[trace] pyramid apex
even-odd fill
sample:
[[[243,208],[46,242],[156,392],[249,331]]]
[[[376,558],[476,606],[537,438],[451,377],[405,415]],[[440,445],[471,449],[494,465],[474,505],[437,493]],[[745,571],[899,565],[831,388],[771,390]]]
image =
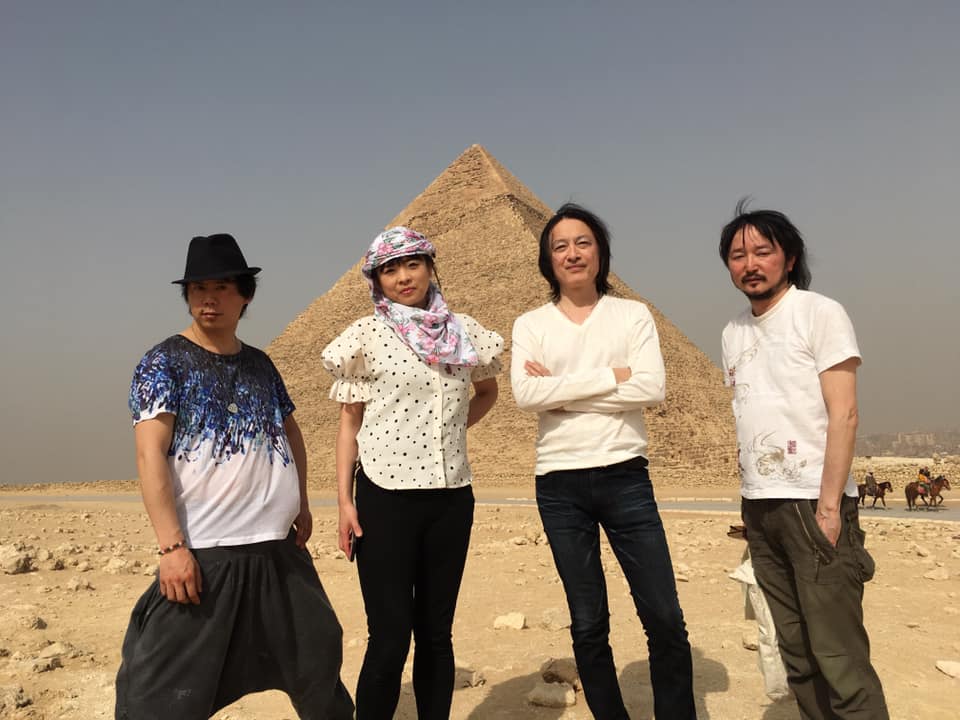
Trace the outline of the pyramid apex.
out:
[[[422,223],[425,218],[434,218],[440,214],[445,214],[456,208],[463,212],[499,199],[519,203],[530,209],[537,215],[543,215],[549,218],[552,213],[531,191],[512,174],[482,145],[475,143],[469,146],[418,196],[400,213],[391,221],[391,225],[408,225],[424,232],[430,228]]]

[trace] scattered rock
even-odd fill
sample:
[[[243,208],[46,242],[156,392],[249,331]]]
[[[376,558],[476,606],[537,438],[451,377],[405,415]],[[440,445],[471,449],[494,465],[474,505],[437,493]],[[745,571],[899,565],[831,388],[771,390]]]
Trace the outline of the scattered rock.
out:
[[[32,660],[29,664],[30,672],[37,673],[47,672],[55,669],[63,667],[60,657],[56,656],[47,658],[39,657]]]
[[[524,614],[517,612],[512,612],[505,615],[499,616],[494,620],[494,629],[513,629],[520,630],[526,628],[526,620]]]
[[[74,658],[84,654],[68,643],[62,642],[53,642],[48,645],[39,651],[38,657],[43,659],[54,658]]]
[[[936,669],[953,678],[960,678],[960,662],[956,661],[940,660],[936,662]]]
[[[21,624],[28,629],[41,630],[48,628],[45,620],[38,616],[26,616],[21,618]]]
[[[103,568],[104,572],[115,575],[128,573],[130,570],[130,563],[125,559],[121,557],[112,557]]]
[[[528,539],[523,536],[516,536],[509,539],[509,543],[514,545],[521,546],[528,544]]]
[[[576,693],[573,687],[564,683],[546,683],[539,680],[527,696],[527,701],[531,704],[543,707],[554,708],[563,708],[572,706],[576,704]]]
[[[745,632],[742,636],[742,646],[746,649],[752,651],[757,651],[759,648],[757,633]]]
[[[0,717],[5,717],[14,710],[32,705],[32,699],[25,694],[21,686],[10,685],[8,686],[0,686]]]
[[[920,623],[915,621],[911,621],[911,622],[906,623],[906,627],[912,629],[916,629],[920,627]]]
[[[0,569],[3,573],[12,575],[29,572],[34,569],[33,563],[33,559],[25,547],[16,545],[2,545],[0,548]]]
[[[913,543],[910,548],[912,552],[921,557],[930,557],[930,552],[926,548],[917,543]]]
[[[566,629],[570,627],[571,623],[568,610],[554,607],[546,609],[542,613],[540,625],[543,628],[552,631],[558,631]]]
[[[950,579],[949,571],[944,567],[937,567],[923,574],[923,578],[939,581],[944,581]]]
[[[575,661],[571,659],[549,659],[542,665],[540,670],[543,681],[547,683],[565,683],[576,690],[580,690],[581,686],[577,667]]]
[[[455,669],[455,687],[459,688],[474,687],[478,687],[484,685],[486,681],[484,674],[480,671],[474,669],[466,665],[463,665],[458,662]]]
[[[78,577],[75,576],[69,580],[65,586],[67,590],[75,592],[83,589],[86,590],[92,590],[94,589],[90,581],[84,578]]]

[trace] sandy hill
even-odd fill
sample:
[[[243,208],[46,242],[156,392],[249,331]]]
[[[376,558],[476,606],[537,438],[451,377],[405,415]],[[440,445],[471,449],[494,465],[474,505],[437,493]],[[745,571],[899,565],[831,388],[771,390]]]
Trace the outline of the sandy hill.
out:
[[[537,271],[538,237],[553,212],[482,147],[473,144],[399,214],[383,227],[406,225],[428,236],[438,248],[437,267],[447,301],[455,311],[470,314],[505,338],[508,352],[512,323],[519,314],[548,300],[547,286]],[[611,273],[615,294],[645,301],[655,315],[667,371],[667,397],[664,404],[647,412],[653,467],[670,476],[692,473],[699,483],[730,484],[735,476],[735,437],[729,396],[722,386],[720,370],[656,308]],[[327,398],[332,378],[319,362],[320,350],[352,321],[373,309],[357,263],[286,328],[267,349],[282,373],[298,409],[298,418],[309,448],[311,485],[332,486],[334,474],[334,443],[339,406]],[[469,449],[475,474],[481,483],[526,484],[532,479],[536,417],[516,410],[506,372],[501,378],[501,396],[492,413],[470,432]],[[358,258],[366,247],[366,239],[356,247]]]

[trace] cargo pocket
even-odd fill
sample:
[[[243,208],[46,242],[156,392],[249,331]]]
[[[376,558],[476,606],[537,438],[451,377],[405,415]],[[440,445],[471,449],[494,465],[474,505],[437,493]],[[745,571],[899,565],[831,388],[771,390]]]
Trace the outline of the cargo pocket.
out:
[[[816,558],[819,565],[830,565],[836,558],[838,554],[837,549],[824,534],[816,520],[815,512],[810,500],[801,499],[794,502],[800,526]]]
[[[849,526],[849,536],[858,575],[860,581],[865,583],[871,580],[875,573],[875,562],[872,557],[865,548],[865,541],[866,533],[855,523],[851,522]]]

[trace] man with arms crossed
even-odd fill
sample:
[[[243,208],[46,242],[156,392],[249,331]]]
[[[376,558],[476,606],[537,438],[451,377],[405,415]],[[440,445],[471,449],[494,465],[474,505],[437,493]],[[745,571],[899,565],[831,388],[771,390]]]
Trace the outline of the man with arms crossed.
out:
[[[857,423],[856,372],[861,360],[852,324],[840,303],[807,290],[810,282],[803,239],[794,225],[780,212],[764,210],[749,212],[741,200],[734,219],[722,229],[719,251],[735,286],[747,296],[751,306],[726,326],[721,339],[726,384],[734,388],[733,406],[737,429],[743,516],[756,577],[769,604],[790,684],[804,719],[838,718],[887,719],[888,714],[880,681],[871,664],[862,608],[864,583],[872,577],[875,565],[864,548],[864,534],[858,523],[858,493],[850,473]]]
[[[550,287],[552,301],[517,318],[513,330],[511,381],[515,400],[521,409],[539,413],[535,486],[538,508],[567,597],[575,657],[588,706],[597,720],[628,720],[609,641],[609,604],[600,553],[599,527],[604,530],[625,577],[648,640],[650,672],[656,718],[692,720],[697,716],[693,695],[691,654],[668,547],[647,467],[647,439],[642,409],[664,401],[665,373],[654,317],[642,302],[609,296],[610,245],[607,227],[595,214],[568,202],[546,225],[540,237],[539,268]]]
[[[313,528],[306,490],[306,452],[281,375],[265,353],[241,342],[235,335],[239,320],[255,293],[257,268],[248,266],[232,235],[220,234],[192,239],[181,285],[193,322],[184,332],[168,338],[147,352],[135,371],[130,394],[142,495],[158,542],[159,575],[134,608],[124,642],[116,689],[116,718],[127,720],[202,720],[248,693],[278,688],[289,695],[300,718],[343,720],[352,718],[353,704],[339,679],[343,634],[305,546]]]

